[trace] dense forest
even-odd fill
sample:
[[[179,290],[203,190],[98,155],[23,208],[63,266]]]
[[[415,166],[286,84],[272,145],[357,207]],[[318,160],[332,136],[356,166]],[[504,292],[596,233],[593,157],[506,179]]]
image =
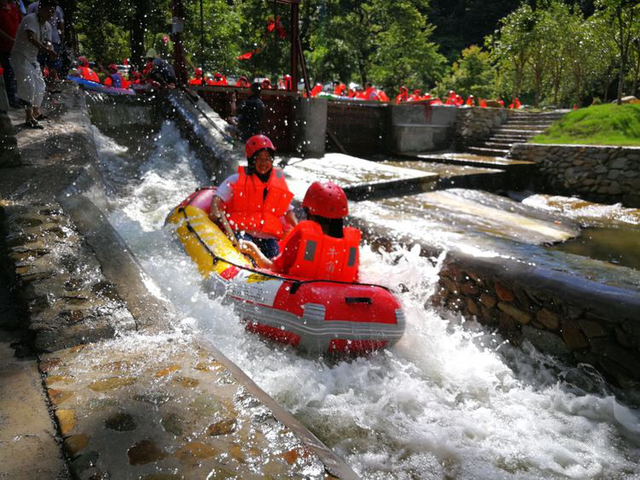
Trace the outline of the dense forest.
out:
[[[342,81],[363,83],[370,81],[394,93],[401,84],[442,95],[450,89],[484,98],[519,96],[524,102],[540,106],[581,104],[610,100],[618,95],[637,94],[640,72],[640,3],[629,0],[587,0],[583,1],[535,0],[528,1],[500,0],[490,2],[472,0],[302,0],[300,8],[301,43],[312,80],[316,82]],[[267,0],[184,0],[186,9],[185,42],[188,63],[192,67],[204,65],[206,71],[254,77],[279,77],[289,72],[289,7]],[[171,51],[171,0],[124,0],[112,3],[101,0],[61,0],[70,28],[68,42],[79,52],[99,61],[121,63],[128,57],[135,63],[150,46],[168,56]]]

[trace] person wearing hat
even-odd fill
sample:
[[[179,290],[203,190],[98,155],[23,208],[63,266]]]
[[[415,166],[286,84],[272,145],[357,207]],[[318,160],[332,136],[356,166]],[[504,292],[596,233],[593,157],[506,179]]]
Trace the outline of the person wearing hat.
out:
[[[247,241],[240,242],[240,250],[253,258],[259,267],[266,268],[278,273],[304,278],[333,281],[354,282],[358,280],[360,231],[352,227],[344,227],[344,219],[348,213],[348,203],[346,195],[342,188],[332,182],[314,182],[306,192],[302,205],[307,219],[299,222],[295,228],[289,232],[282,242],[282,252],[272,260],[266,258],[256,246]]]
[[[240,240],[252,241],[267,259],[279,255],[278,241],[282,239],[286,229],[295,227],[297,220],[291,206],[293,196],[288,187],[281,169],[273,166],[275,147],[269,138],[263,135],[255,135],[247,141],[245,149],[248,167],[239,167],[238,172],[224,180],[218,187],[212,200],[210,219],[219,223],[234,244],[239,247]]]
[[[219,72],[216,72],[211,80],[207,81],[207,85],[218,86],[226,86],[228,85],[226,77]]]
[[[117,88],[125,88],[123,76],[119,72],[116,64],[110,64],[108,67],[108,73],[103,83],[107,86]]]
[[[100,79],[98,75],[94,70],[90,68],[89,60],[84,56],[80,56],[77,60],[77,71],[79,76],[85,80],[93,82],[100,83]]]
[[[177,82],[177,78],[173,67],[164,59],[157,55],[156,50],[150,47],[146,54],[147,63],[143,71],[143,74],[148,80],[153,81],[166,86],[175,85]]]

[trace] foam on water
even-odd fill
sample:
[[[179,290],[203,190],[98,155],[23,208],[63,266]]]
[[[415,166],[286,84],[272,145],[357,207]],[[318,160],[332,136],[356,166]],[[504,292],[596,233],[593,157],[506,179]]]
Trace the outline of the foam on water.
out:
[[[565,367],[527,345],[517,349],[480,326],[450,314],[446,320],[426,303],[436,283],[440,259],[422,258],[417,247],[381,255],[362,248],[362,280],[404,289],[400,297],[408,317],[405,336],[394,348],[362,358],[342,360],[309,357],[246,333],[233,312],[201,289],[198,272],[163,223],[169,210],[206,180],[203,172],[173,125],[165,124],[156,140],[157,148],[139,167],[137,179],[114,202],[110,220],[132,248],[164,296],[174,304],[183,318],[178,327],[182,332],[205,337],[243,369],[255,381],[353,467],[363,478],[437,478],[493,479],[584,478],[640,478],[640,414],[618,402],[602,383],[588,394],[579,382],[568,382],[569,378],[585,379],[582,370]],[[103,161],[108,163],[111,153],[118,156],[118,145],[100,135],[98,141]]]

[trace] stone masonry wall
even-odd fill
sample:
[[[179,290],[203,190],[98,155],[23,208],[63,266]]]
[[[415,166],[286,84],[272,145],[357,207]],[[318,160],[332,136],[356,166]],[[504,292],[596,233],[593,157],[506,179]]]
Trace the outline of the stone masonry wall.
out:
[[[466,317],[496,328],[516,343],[526,339],[540,350],[574,362],[590,364],[605,374],[613,382],[622,386],[638,386],[640,381],[640,304],[637,298],[626,306],[621,299],[617,304],[612,299],[602,302],[590,297],[588,289],[580,293],[548,285],[540,278],[536,281],[529,278],[513,281],[522,274],[506,277],[504,272],[488,270],[480,266],[449,258],[440,273],[439,288],[431,300],[436,304],[461,313]]]
[[[517,144],[512,147],[509,158],[532,161],[537,164],[540,180],[544,183],[543,187],[558,193],[577,195],[597,201],[619,203],[631,207],[640,207],[640,147],[623,147],[568,145]]]
[[[9,259],[3,266],[14,276],[16,287],[28,317],[28,324],[19,325],[32,334],[36,348],[40,351],[53,351],[105,338],[111,338],[120,333],[136,329],[136,324],[113,285],[105,279],[100,267],[91,250],[82,239],[71,221],[63,212],[58,204],[38,205],[6,205],[0,208],[0,217],[3,221],[5,258]]]
[[[478,143],[485,140],[490,137],[492,129],[497,128],[507,121],[514,111],[509,109],[499,108],[463,107],[459,109],[455,127],[454,140],[455,146],[457,150],[463,150],[467,147]]]

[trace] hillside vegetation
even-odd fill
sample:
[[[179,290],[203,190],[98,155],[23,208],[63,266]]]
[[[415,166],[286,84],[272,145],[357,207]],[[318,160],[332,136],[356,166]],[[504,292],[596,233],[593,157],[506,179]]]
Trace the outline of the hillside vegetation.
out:
[[[625,146],[640,146],[640,104],[624,104],[619,106],[614,104],[598,105],[570,112],[557,122],[544,134],[538,135],[531,140],[535,143],[556,144],[620,145]]]

